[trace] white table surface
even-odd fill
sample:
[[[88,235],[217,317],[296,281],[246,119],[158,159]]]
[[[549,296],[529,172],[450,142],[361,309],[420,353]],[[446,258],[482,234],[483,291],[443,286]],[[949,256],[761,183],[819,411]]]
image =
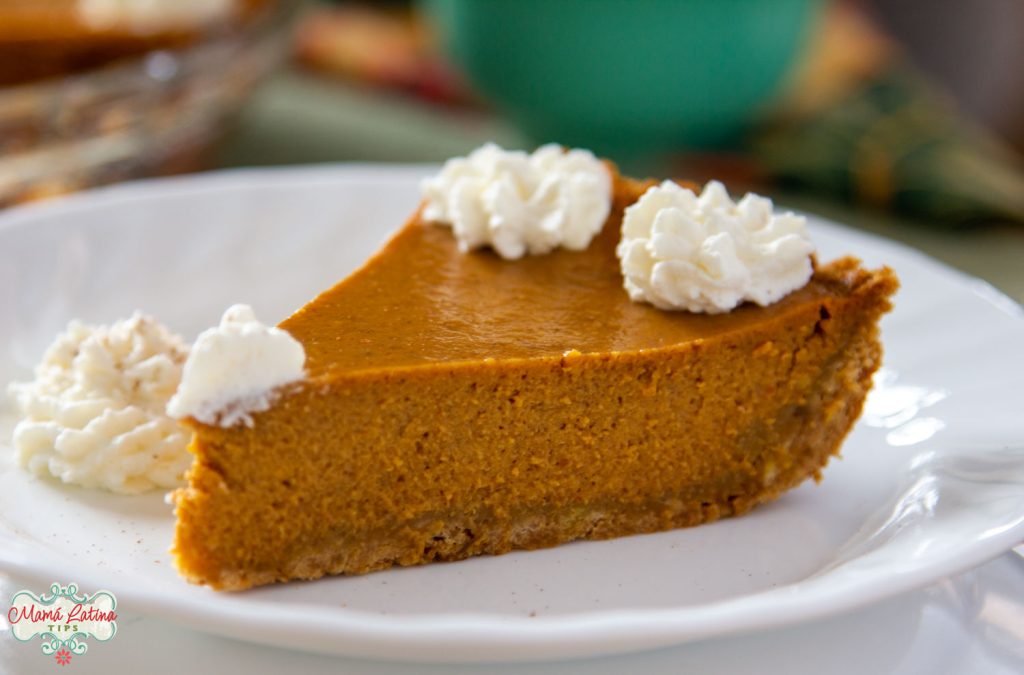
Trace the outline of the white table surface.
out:
[[[492,675],[523,673],[550,675],[701,672],[705,675],[748,673],[800,675],[804,674],[1007,675],[1024,673],[1024,559],[1013,551],[967,573],[847,615],[790,628],[729,639],[720,639],[627,656],[557,663],[505,665],[421,665],[374,662],[307,654],[208,636],[162,620],[133,614],[130,607],[121,605],[117,636],[109,643],[90,643],[88,653],[76,657],[64,670],[40,652],[39,642],[19,643],[8,635],[0,635],[0,674],[73,672],[79,675],[125,673],[196,675],[203,673],[292,674],[347,673],[362,675],[455,674],[482,673]],[[0,574],[0,599],[9,598],[25,585]]]

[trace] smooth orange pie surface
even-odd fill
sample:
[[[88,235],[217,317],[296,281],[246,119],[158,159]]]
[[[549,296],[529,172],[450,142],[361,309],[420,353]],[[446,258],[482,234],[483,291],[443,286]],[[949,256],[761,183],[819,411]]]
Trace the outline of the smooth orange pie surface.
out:
[[[254,415],[254,426],[225,428],[190,422],[195,432],[189,485],[175,493],[177,524],[173,552],[179,572],[190,581],[233,590],[269,583],[556,545],[570,540],[606,538],[694,525],[742,513],[819,474],[857,418],[881,356],[877,325],[899,283],[889,268],[869,272],[849,257],[818,268],[809,284],[769,307],[746,305],[721,316],[664,311],[629,301],[615,254],[623,212],[649,185],[616,176],[614,209],[601,233],[584,252],[563,251],[508,262],[488,251],[461,253],[449,229],[424,223],[417,215],[366,265],[280,324],[306,348],[308,379],[285,389],[270,410]]]

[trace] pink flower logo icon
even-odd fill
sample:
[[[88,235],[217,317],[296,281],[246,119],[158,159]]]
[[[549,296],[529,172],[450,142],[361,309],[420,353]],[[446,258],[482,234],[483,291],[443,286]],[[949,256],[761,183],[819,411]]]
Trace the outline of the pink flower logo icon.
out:
[[[70,664],[72,658],[72,654],[68,651],[62,647],[55,655],[55,660],[59,665],[64,666]]]

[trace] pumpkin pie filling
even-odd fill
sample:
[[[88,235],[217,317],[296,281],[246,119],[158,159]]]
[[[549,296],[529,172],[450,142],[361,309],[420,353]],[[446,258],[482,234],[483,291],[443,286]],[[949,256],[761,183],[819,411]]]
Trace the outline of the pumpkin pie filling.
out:
[[[191,421],[195,459],[187,486],[176,493],[175,561],[183,577],[218,589],[237,590],[260,584],[550,546],[573,540],[606,538],[694,525],[745,512],[811,477],[816,479],[857,418],[881,356],[877,324],[898,284],[891,270],[866,271],[850,257],[817,267],[809,284],[766,308],[746,304],[724,315],[671,312],[632,302],[624,291],[615,250],[624,210],[652,184],[615,176],[613,209],[602,231],[584,251],[561,250],[509,262],[490,252],[462,253],[448,230],[424,223],[419,213],[365,266],[279,324],[306,349],[306,380],[285,387],[270,410],[253,414],[253,426],[222,427]]]

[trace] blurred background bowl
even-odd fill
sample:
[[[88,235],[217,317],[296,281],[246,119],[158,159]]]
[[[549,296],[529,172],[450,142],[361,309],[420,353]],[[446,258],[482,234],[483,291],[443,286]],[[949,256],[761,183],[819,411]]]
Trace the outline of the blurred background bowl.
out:
[[[686,147],[722,146],[736,139],[762,105],[778,92],[810,33],[820,4],[818,0],[577,0],[423,0],[424,9],[432,18],[449,53],[477,89],[502,109],[538,142],[556,140],[564,144],[588,147],[612,156]]]
[[[48,42],[40,41],[43,69],[0,70],[0,76],[27,72],[32,78],[0,88],[0,207],[133,178],[178,173],[206,168],[211,151],[226,124],[255,86],[286,54],[287,24],[284,20],[291,11],[292,3],[262,3],[245,20],[223,25],[199,38],[184,40],[180,34],[151,42],[156,48],[140,49],[120,38],[114,45],[122,52],[134,52],[103,64],[102,49],[80,49],[75,41],[43,35]],[[19,47],[27,53],[33,45],[28,43]],[[104,50],[113,42],[107,40],[101,42]]]

